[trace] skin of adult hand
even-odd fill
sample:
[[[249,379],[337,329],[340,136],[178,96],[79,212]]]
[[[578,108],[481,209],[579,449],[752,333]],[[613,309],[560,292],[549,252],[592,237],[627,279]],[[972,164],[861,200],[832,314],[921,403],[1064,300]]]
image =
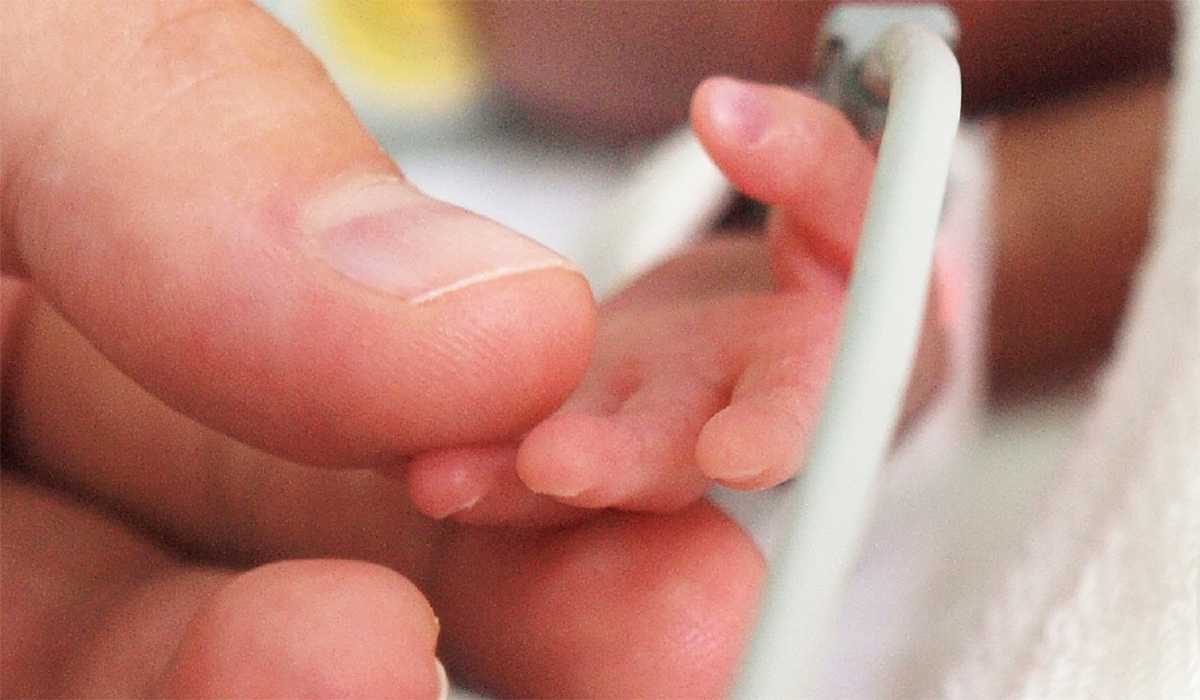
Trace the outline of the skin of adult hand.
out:
[[[254,7],[186,4],[35,5],[6,7],[4,156],[4,273],[24,278],[121,370],[174,408],[239,439],[298,461],[341,467],[383,464],[431,444],[506,435],[556,405],[579,377],[590,350],[595,314],[584,277],[559,256],[490,222],[419,195],[354,118],[319,66],[295,40]]]
[[[764,565],[753,545],[724,515],[701,503],[668,516],[603,515],[568,529],[512,534],[432,523],[415,514],[400,483],[360,467],[396,467],[415,451],[458,443],[504,440],[526,429],[562,401],[586,369],[595,330],[595,306],[583,276],[560,257],[496,225],[414,191],[353,116],[318,64],[294,38],[249,2],[0,3],[0,227],[3,270],[3,510],[0,690],[4,695],[431,696],[438,692],[434,648],[453,671],[492,692],[515,695],[717,695],[729,681],[749,625]]]

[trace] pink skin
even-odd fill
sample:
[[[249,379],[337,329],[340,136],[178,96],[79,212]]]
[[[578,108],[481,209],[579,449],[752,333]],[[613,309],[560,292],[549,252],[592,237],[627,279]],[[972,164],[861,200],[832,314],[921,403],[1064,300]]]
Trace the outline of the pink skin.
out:
[[[422,524],[406,507],[400,485],[369,474],[298,468],[260,455],[250,471],[269,480],[268,494],[284,493],[280,522],[300,529],[291,535],[259,520],[237,534],[241,558],[258,566],[243,573],[212,564],[182,561],[158,548],[161,540],[49,490],[4,475],[0,505],[6,528],[0,547],[4,573],[0,687],[6,697],[435,697],[439,690],[433,646],[452,674],[497,697],[724,697],[750,628],[766,565],[750,540],[719,511],[702,502],[668,515],[607,513],[570,528],[519,531]],[[197,501],[198,525],[220,531],[238,522],[221,522],[209,503]],[[172,539],[205,535],[178,522],[166,531]],[[322,509],[293,506],[320,501]]]
[[[697,98],[696,128],[722,165],[747,192],[778,205],[769,245],[731,241],[707,243],[654,273],[607,306],[602,352],[569,409],[539,425],[583,378],[594,343],[594,305],[583,277],[497,225],[425,199],[406,185],[299,42],[250,2],[0,3],[1,270],[0,361],[4,415],[0,555],[0,696],[435,696],[439,687],[435,651],[453,674],[494,695],[517,697],[718,697],[726,694],[749,631],[766,565],[751,539],[717,509],[702,501],[667,513],[585,512],[529,490],[522,478],[560,490],[579,489],[575,464],[553,456],[584,454],[584,466],[606,467],[603,448],[636,466],[641,434],[664,436],[647,474],[593,470],[606,480],[582,494],[661,509],[692,498],[714,464],[737,467],[738,434],[758,449],[778,443],[727,417],[750,414],[763,383],[815,398],[841,294],[869,162],[838,118],[788,91],[709,82]],[[417,514],[404,482],[370,471],[315,468],[402,463],[412,451],[435,450],[418,460],[412,484],[427,511],[444,514],[475,501],[460,519],[580,523],[547,529],[471,528]],[[786,420],[745,420],[802,434],[812,407],[765,402]]]
[[[0,696],[196,695],[434,697],[438,690],[436,654],[454,675],[500,696],[714,697],[725,694],[751,625],[765,565],[753,542],[726,516],[702,501],[665,514],[602,512],[573,526],[536,530],[470,528],[423,518],[409,501],[407,484],[372,472],[319,467],[396,466],[414,452],[531,438],[483,473],[494,485],[470,512],[496,520],[531,514],[551,523],[580,512],[526,489],[514,466],[568,414],[539,423],[568,397],[585,374],[594,343],[594,304],[582,276],[498,225],[424,198],[409,188],[295,39],[250,3],[131,3],[0,3],[3,100],[1,369],[4,419],[0,612]],[[614,350],[670,319],[675,355],[688,355],[688,324],[711,323],[712,344],[735,331],[756,342],[751,311],[770,301],[765,249],[729,244],[666,267],[611,305]],[[842,278],[819,265],[778,267],[795,316],[817,319]],[[720,393],[752,395],[755,361],[771,357],[749,342],[687,369],[729,383]],[[760,153],[764,171],[789,172],[770,158],[774,120],[769,120],[757,147],[719,144],[754,129],[722,129],[711,117],[706,139],[716,153]],[[684,473],[632,494],[668,507],[693,497],[695,476]],[[669,383],[615,386],[620,397],[679,396]],[[445,451],[462,470],[451,499],[472,497],[472,464]],[[663,374],[686,389],[695,383],[660,363],[632,376]],[[767,333],[761,348],[811,345]],[[550,461],[547,481],[562,480],[561,465]]]
[[[542,521],[571,517],[559,504],[588,508],[616,507],[637,510],[671,510],[697,500],[714,482],[740,489],[762,489],[782,482],[796,473],[821,404],[837,335],[838,321],[873,168],[873,153],[837,111],[797,91],[714,77],[699,86],[692,105],[692,126],[710,154],[739,190],[774,207],[765,238],[717,239],[698,245],[635,283],[602,307],[597,349],[584,379],[559,410],[529,431],[518,445],[485,445],[419,454],[407,469],[407,480],[414,503],[426,514],[469,522]]]

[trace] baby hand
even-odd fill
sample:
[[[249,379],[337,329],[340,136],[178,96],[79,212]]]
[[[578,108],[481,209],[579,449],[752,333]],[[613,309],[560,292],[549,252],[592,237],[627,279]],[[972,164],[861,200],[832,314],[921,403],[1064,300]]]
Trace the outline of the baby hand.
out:
[[[874,167],[873,152],[837,110],[795,90],[717,78],[702,83],[693,99],[691,124],[712,158],[740,191],[773,207],[765,237],[715,239],[699,245],[661,266],[603,306],[597,348],[585,378],[559,411],[532,429],[518,445],[470,447],[421,455],[410,466],[408,478],[413,500],[428,514],[481,522],[558,518],[570,512],[559,504],[586,508],[673,509],[698,499],[715,482],[739,489],[766,489],[797,474],[819,413],[836,345],[839,321]]]

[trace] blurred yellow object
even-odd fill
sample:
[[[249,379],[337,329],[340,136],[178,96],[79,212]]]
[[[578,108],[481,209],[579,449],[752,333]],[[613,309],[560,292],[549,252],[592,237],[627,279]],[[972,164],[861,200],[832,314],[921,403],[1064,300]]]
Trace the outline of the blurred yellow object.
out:
[[[432,0],[314,0],[273,2],[265,0],[263,4],[294,29],[325,64],[333,78],[367,124],[378,131],[395,129],[452,130],[473,114],[485,87],[485,62],[477,42],[469,6],[465,2]]]
[[[475,96],[481,81],[481,64],[473,40],[468,9],[463,3],[428,0],[314,0],[313,13],[327,34],[329,58],[348,70],[374,94],[391,97],[399,103],[410,101],[435,108],[445,105],[456,105]]]

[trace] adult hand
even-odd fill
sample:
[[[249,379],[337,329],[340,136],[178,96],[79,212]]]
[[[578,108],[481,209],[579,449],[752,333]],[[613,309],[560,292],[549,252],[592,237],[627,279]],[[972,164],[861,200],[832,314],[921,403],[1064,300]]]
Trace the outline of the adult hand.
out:
[[[483,688],[514,695],[713,695],[725,689],[746,633],[764,564],[747,536],[704,503],[668,516],[604,515],[572,528],[517,534],[436,525],[415,515],[401,486],[360,467],[396,467],[415,451],[460,443],[503,440],[523,431],[563,401],[586,368],[595,328],[594,305],[582,275],[555,254],[488,221],[423,197],[408,184],[356,120],[312,56],[251,3],[32,3],[0,5],[0,173],[2,177],[4,518],[1,683],[3,694],[432,695],[437,691],[434,640],[450,667]]]

